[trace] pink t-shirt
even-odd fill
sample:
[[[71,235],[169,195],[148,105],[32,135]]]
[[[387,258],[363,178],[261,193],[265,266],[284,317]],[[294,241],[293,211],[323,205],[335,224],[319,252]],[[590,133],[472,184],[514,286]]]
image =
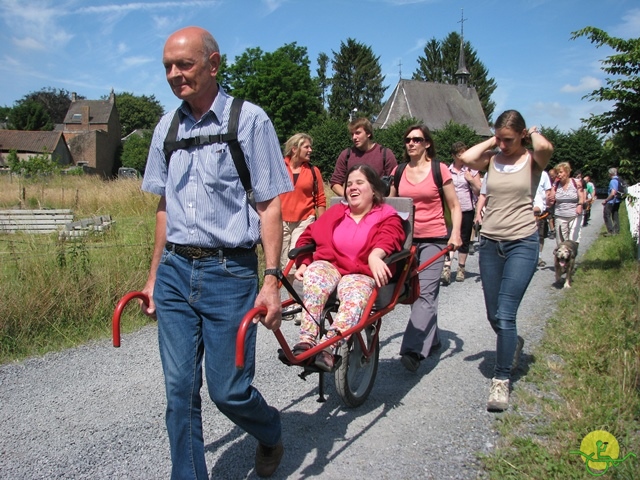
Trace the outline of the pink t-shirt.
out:
[[[442,204],[439,193],[431,172],[426,178],[417,184],[412,184],[406,177],[406,169],[405,169],[400,180],[399,189],[402,197],[412,197],[415,209],[414,227],[413,236],[419,238],[433,238],[444,237],[447,235],[447,231]],[[440,161],[440,169],[443,181],[443,185],[452,180],[451,174],[446,164]]]
[[[379,223],[382,217],[382,208],[379,206],[374,206],[370,212],[357,223],[351,218],[350,211],[346,208],[344,218],[336,227],[333,234],[333,239],[334,245],[348,257],[355,260],[366,243],[369,233],[373,227]]]

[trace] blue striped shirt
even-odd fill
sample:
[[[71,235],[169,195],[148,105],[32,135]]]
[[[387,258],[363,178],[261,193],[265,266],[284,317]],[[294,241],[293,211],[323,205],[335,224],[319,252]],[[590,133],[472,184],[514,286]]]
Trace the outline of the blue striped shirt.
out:
[[[172,243],[210,248],[226,247],[231,248],[239,247],[248,248],[256,244],[260,237],[260,220],[256,211],[248,204],[246,194],[226,142],[194,147],[187,150],[178,150],[172,155],[168,171],[163,150],[163,144],[175,111],[171,111],[163,116],[154,131],[141,190],[166,197],[167,228],[166,239]],[[293,189],[284,162],[273,124],[261,108],[245,101],[239,118],[238,139],[244,153],[256,202],[267,201]],[[191,114],[186,102],[179,107],[180,120],[178,139],[202,135],[215,135],[227,132],[232,98],[220,87],[218,93],[209,111],[197,121]]]

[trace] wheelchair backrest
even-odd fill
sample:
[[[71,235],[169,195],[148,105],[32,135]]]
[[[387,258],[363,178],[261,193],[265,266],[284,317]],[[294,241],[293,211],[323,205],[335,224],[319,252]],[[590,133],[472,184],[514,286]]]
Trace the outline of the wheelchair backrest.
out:
[[[411,246],[412,242],[412,238],[414,214],[413,198],[405,197],[385,197],[385,203],[393,207],[399,214],[403,220],[403,227],[406,235],[406,239],[404,243],[403,248],[408,250]],[[334,206],[344,200],[343,197],[335,196],[330,198],[330,206]]]

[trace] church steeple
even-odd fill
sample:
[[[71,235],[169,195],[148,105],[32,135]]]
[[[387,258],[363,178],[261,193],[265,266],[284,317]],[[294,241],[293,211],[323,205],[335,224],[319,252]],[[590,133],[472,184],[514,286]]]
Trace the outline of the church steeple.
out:
[[[467,85],[470,74],[466,67],[465,57],[464,50],[464,35],[463,24],[465,20],[463,17],[463,10],[461,10],[461,20],[457,23],[461,23],[461,37],[459,58],[458,69],[455,74],[455,76],[457,79],[458,85]]]

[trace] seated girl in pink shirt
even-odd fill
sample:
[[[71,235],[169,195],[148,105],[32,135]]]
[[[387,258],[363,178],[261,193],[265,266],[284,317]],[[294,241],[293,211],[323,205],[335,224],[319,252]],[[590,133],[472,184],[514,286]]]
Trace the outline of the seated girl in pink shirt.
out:
[[[296,278],[303,283],[304,302],[307,309],[301,324],[299,343],[294,346],[293,353],[298,354],[317,345],[319,333],[318,321],[321,317],[323,308],[330,294],[337,288],[337,296],[340,301],[338,313],[324,338],[329,339],[355,325],[359,319],[375,287],[386,285],[393,273],[383,260],[386,256],[401,249],[405,236],[401,220],[394,208],[383,203],[385,186],[373,169],[366,165],[355,165],[348,171],[344,194],[346,203],[341,203],[328,209],[324,215],[306,228],[295,247],[301,247],[314,242],[316,246],[315,252],[299,256],[296,260]],[[325,371],[332,371],[334,364],[333,346],[316,355],[315,365]]]

